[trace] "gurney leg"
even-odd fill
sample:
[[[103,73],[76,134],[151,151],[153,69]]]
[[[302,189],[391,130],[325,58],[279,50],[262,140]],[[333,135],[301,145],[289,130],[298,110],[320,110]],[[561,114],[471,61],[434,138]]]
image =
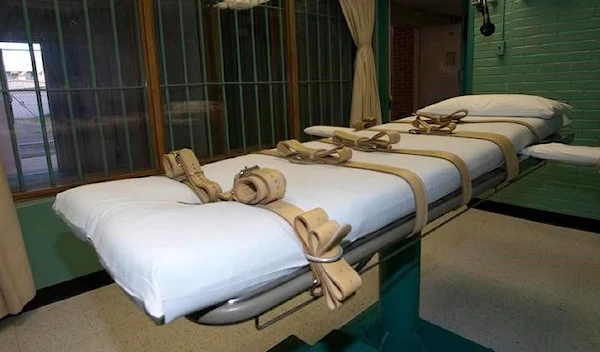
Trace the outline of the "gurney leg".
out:
[[[379,252],[379,259],[387,258],[380,263],[379,272],[380,288],[378,304],[368,309],[339,331],[334,331],[311,347],[302,341],[291,347],[284,342],[270,351],[319,352],[365,352],[369,351],[398,352],[440,352],[444,351],[479,352],[487,352],[491,350],[427,322],[419,319],[420,272],[421,238],[409,238]]]
[[[380,288],[378,323],[374,325],[365,340],[369,341],[370,345],[379,347],[381,351],[433,352],[444,351],[479,352],[492,351],[462,337],[420,319],[419,314],[420,288],[421,238],[419,240],[388,260],[381,263],[379,272]],[[380,252],[380,258],[384,258],[406,245],[413,239],[410,238]]]
[[[380,258],[390,258],[380,262],[379,273],[379,301],[377,305],[370,308],[346,326],[342,330],[377,350],[382,351],[430,352],[452,351],[471,352],[485,352],[491,350],[425,321],[419,318],[419,299],[421,276],[421,239],[417,238],[416,243],[412,237],[378,253]]]
[[[379,269],[380,291],[379,303],[380,321],[380,331],[381,351],[398,351],[400,346],[406,351],[421,351],[422,347],[417,333],[420,321],[419,316],[420,265],[421,240],[413,245],[381,264]],[[403,241],[380,252],[380,258],[385,257],[407,243]]]

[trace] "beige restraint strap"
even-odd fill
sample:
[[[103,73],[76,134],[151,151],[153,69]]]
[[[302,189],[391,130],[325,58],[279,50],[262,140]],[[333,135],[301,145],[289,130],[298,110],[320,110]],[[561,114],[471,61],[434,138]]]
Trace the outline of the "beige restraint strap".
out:
[[[310,164],[326,164],[339,166],[373,171],[395,175],[405,180],[409,185],[414,193],[415,201],[415,225],[411,234],[419,233],[427,223],[428,213],[427,195],[425,185],[419,176],[410,170],[385,165],[370,163],[350,161],[352,154],[352,149],[344,147],[338,147],[330,150],[309,148],[296,140],[280,141],[276,150],[265,150],[258,152],[267,155],[281,157],[295,163]]]
[[[516,150],[509,139],[503,135],[485,132],[469,132],[465,131],[463,132],[454,132],[448,135],[450,136],[473,139],[486,140],[495,143],[501,150],[503,154],[507,172],[506,181],[510,181],[517,177],[520,171],[519,162]]]
[[[376,118],[370,117],[363,117],[361,121],[357,121],[351,125],[351,127],[357,130],[361,130],[376,126],[377,122]]]
[[[351,230],[349,225],[340,226],[336,221],[329,219],[327,213],[320,207],[307,212],[283,200],[286,188],[286,180],[281,172],[271,169],[254,167],[242,171],[235,178],[232,190],[224,193],[220,192],[216,197],[212,197],[206,202],[213,202],[221,200],[234,201],[249,205],[258,206],[271,211],[283,218],[292,226],[300,239],[312,271],[319,285],[317,293],[324,294],[329,309],[334,309],[338,307],[361,286],[362,282],[360,275],[342,258],[343,252],[340,245],[341,241]],[[201,179],[195,176],[202,173],[199,163],[193,152],[189,148],[164,155],[163,161],[167,172],[167,176],[184,182],[194,190],[199,196],[207,196],[204,192],[206,185],[201,182],[208,182],[212,194],[212,185],[218,184],[205,178]]]
[[[469,131],[455,132],[457,121],[467,116],[468,110],[458,110],[452,114],[445,116],[428,115],[426,116],[422,115],[418,116],[411,123],[415,128],[407,132],[401,131],[394,131],[401,133],[422,134],[446,136],[485,140],[495,143],[501,150],[503,154],[507,171],[507,176],[505,181],[510,181],[519,175],[519,163],[517,153],[509,139],[501,134],[486,132],[475,132]],[[383,129],[372,128],[371,130],[380,131]],[[399,121],[393,123],[400,123]]]
[[[451,114],[443,116],[441,115],[420,114],[416,115],[414,121],[410,122],[417,130],[427,134],[446,134],[450,133],[456,129],[457,123],[468,115],[468,110],[462,109]],[[399,121],[397,123],[405,123]]]
[[[222,190],[219,184],[210,180],[205,177],[198,160],[193,151],[189,149],[183,149],[178,151],[164,154],[162,160],[166,175],[168,177],[184,183],[191,188],[203,203],[207,203],[217,201]]]
[[[496,119],[481,119],[483,120],[471,121],[461,121],[458,123],[463,124],[468,124],[491,123],[506,123],[517,124],[525,127],[528,128],[535,138],[535,143],[539,143],[542,139],[533,125],[523,121],[517,120],[512,121]]]
[[[536,139],[535,143],[539,143],[542,139],[534,126],[527,122],[519,120],[485,119],[479,119],[476,121],[466,121],[462,120],[468,115],[468,110],[462,109],[448,115],[437,115],[421,113],[416,114],[415,120],[411,121],[404,121],[402,120],[392,121],[392,123],[412,124],[415,127],[425,131],[430,130],[429,134],[433,134],[437,130],[447,133],[454,131],[457,124],[473,124],[496,123],[506,123],[517,124],[526,127]]]
[[[330,220],[326,212],[320,208],[316,208],[307,212],[289,203],[282,200],[285,194],[286,184],[284,176],[278,170],[263,168],[254,168],[247,172],[243,172],[235,180],[231,191],[220,196],[222,200],[234,200],[246,204],[259,206],[269,210],[280,216],[292,226],[300,239],[312,271],[320,285],[320,287],[330,309],[335,309],[361,286],[362,282],[360,276],[341,256],[342,252],[340,244],[342,240],[351,230],[349,225],[340,226],[336,221]]]
[[[381,152],[439,158],[450,162],[456,167],[459,172],[461,178],[462,192],[462,197],[461,206],[468,204],[472,196],[472,186],[470,174],[467,164],[458,155],[448,152],[436,150],[400,149],[391,148],[393,144],[397,144],[401,138],[399,132],[387,131],[382,131],[371,137],[361,137],[357,135],[343,131],[334,131],[333,137],[320,140],[322,142],[334,144],[338,146],[345,146],[356,150],[368,152]]]
[[[476,139],[490,141],[497,145],[501,150],[505,161],[507,172],[506,181],[510,181],[519,175],[520,170],[519,166],[519,162],[516,150],[514,148],[510,140],[503,135],[485,132],[468,132],[456,132],[443,134],[441,133],[435,133],[434,135],[454,137]],[[397,132],[403,134],[425,134],[427,133],[415,132],[411,131],[411,132],[392,130],[393,132]],[[372,131],[391,131],[389,130],[375,128],[371,128]]]

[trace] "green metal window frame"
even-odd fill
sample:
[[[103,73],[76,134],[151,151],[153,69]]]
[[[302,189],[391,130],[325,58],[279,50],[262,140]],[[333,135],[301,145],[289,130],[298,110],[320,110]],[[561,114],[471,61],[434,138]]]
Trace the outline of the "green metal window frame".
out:
[[[473,76],[474,44],[474,18],[475,14],[474,6],[472,6],[470,0],[464,0],[463,9],[463,32],[466,36],[466,40],[463,35],[463,52],[461,65],[462,71],[461,94],[473,94]]]

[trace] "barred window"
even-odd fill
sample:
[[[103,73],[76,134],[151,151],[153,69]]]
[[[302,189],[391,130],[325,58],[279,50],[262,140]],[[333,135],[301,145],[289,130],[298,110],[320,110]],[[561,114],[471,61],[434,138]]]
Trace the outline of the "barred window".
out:
[[[316,124],[321,124],[343,126],[347,125],[350,112],[354,57],[356,49],[344,17],[338,0],[296,0],[296,22],[298,42],[298,49],[299,87],[300,100],[307,103],[301,105],[300,114],[301,129]]]
[[[216,8],[199,1],[173,1],[157,0],[156,6],[157,40],[159,44],[161,67],[161,88],[164,100],[164,117],[167,149],[190,147],[201,157],[212,159],[246,152],[274,145],[276,141],[289,137],[286,87],[288,82],[285,70],[285,30],[283,1],[278,0],[243,11]]]
[[[99,177],[152,169],[153,161],[146,109],[144,79],[139,34],[139,16],[137,4],[135,0],[91,2],[84,0],[80,2],[66,1],[37,1],[29,4],[13,2],[3,8],[0,34],[2,107],[0,111],[0,140],[3,164],[13,192],[25,192],[94,180]]]
[[[349,112],[355,47],[337,0],[279,0],[261,1],[258,7],[232,9],[213,0],[110,0],[104,1],[74,0],[10,0],[2,9],[0,20],[0,159],[16,199],[40,196],[85,183],[160,173],[160,155],[166,151],[188,147],[194,150],[203,163],[274,146],[277,141],[290,138],[305,139],[300,130],[312,124],[347,125]]]

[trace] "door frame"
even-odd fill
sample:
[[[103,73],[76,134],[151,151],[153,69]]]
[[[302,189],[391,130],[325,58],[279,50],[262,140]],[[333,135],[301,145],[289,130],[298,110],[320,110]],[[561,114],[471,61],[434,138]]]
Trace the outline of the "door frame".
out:
[[[461,67],[461,95],[472,94],[473,92],[473,72],[474,50],[474,10],[470,0],[463,0],[463,17],[462,44]]]

